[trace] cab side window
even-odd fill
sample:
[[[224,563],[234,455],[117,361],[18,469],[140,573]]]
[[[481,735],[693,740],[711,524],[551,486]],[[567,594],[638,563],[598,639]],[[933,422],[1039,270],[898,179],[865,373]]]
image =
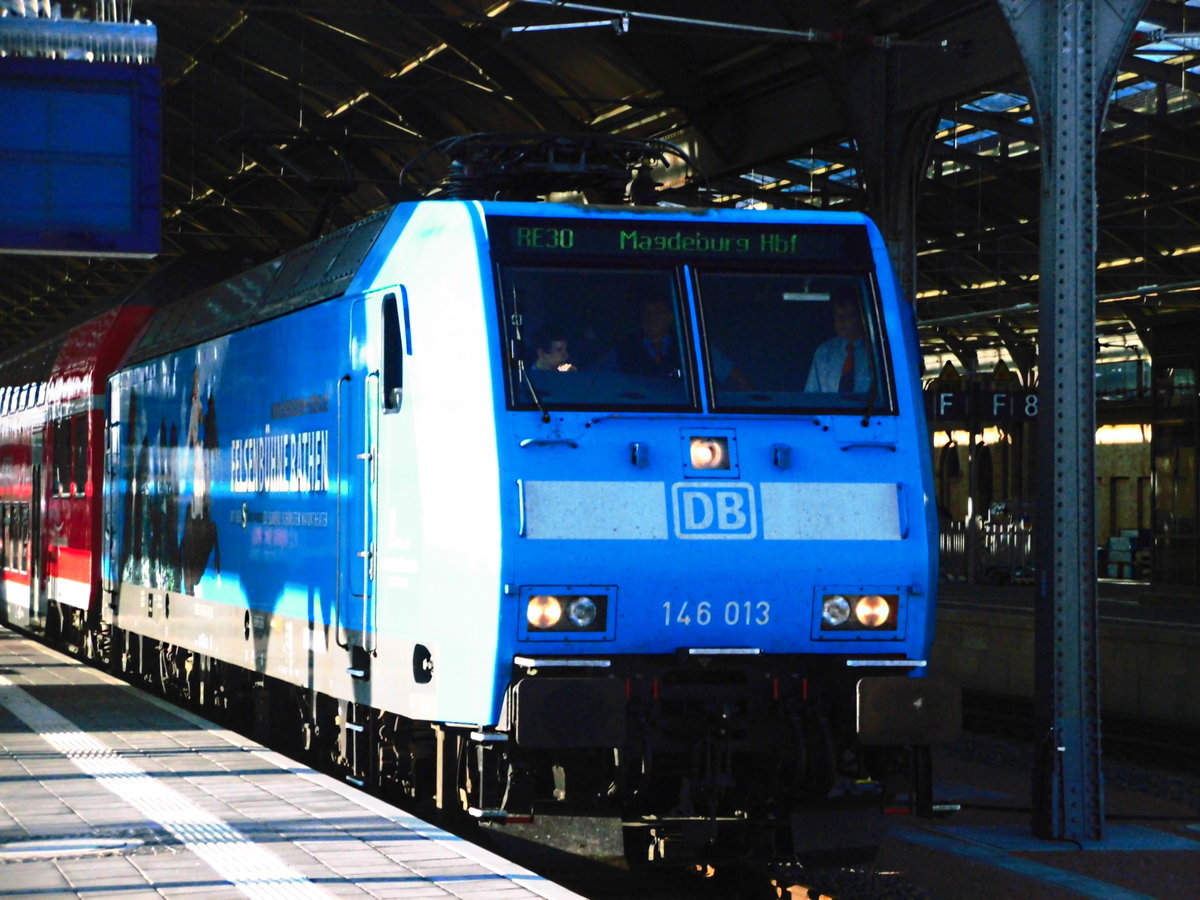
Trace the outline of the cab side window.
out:
[[[382,357],[381,371],[382,381],[382,408],[385,413],[396,412],[400,409],[402,403],[403,381],[403,363],[404,349],[400,321],[400,310],[396,293],[388,293],[383,298],[381,307]]]

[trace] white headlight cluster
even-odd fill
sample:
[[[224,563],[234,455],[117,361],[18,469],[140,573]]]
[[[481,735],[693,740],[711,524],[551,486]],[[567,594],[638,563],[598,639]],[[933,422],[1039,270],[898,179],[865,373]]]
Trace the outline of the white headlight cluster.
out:
[[[822,603],[822,630],[895,630],[900,597],[895,594],[825,594]]]
[[[822,617],[824,623],[834,627],[842,626],[849,620],[851,612],[851,606],[847,598],[841,595],[834,595],[824,597]]]
[[[586,595],[560,595],[539,594],[530,596],[527,604],[526,617],[531,630],[542,631],[592,630],[599,622],[599,626],[603,628],[603,611],[602,607],[605,598]]]
[[[568,606],[568,619],[576,626],[580,628],[587,628],[595,622],[599,610],[596,604],[589,596],[582,596],[572,600]]]

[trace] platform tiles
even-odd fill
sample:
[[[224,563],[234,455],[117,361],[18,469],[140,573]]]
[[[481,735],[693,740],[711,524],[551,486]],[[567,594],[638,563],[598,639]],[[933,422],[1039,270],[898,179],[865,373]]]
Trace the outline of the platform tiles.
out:
[[[568,900],[579,895],[398,809],[144,693],[13,632],[0,628],[0,897],[61,898],[244,897],[272,899],[325,897],[458,898],[465,900]]]

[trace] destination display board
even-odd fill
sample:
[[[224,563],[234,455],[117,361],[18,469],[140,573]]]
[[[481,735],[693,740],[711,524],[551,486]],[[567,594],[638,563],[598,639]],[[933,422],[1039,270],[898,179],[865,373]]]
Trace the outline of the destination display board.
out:
[[[607,257],[633,261],[653,258],[788,262],[801,263],[808,267],[867,268],[872,262],[866,226],[789,225],[709,223],[696,215],[681,215],[678,220],[649,219],[632,213],[628,218],[606,220],[531,218],[490,216],[487,221],[492,250],[502,255],[529,255],[564,257]]]

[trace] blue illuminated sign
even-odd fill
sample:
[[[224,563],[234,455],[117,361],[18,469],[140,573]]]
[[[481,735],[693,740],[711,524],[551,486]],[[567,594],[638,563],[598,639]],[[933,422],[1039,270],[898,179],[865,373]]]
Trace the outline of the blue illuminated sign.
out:
[[[153,256],[160,250],[160,93],[158,68],[151,66],[29,58],[0,58],[0,197],[0,252],[103,256]]]

